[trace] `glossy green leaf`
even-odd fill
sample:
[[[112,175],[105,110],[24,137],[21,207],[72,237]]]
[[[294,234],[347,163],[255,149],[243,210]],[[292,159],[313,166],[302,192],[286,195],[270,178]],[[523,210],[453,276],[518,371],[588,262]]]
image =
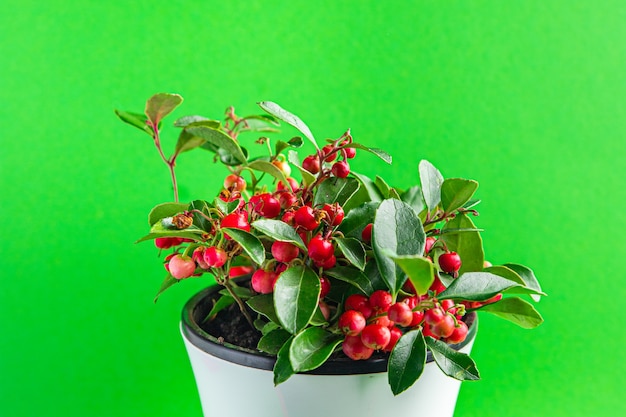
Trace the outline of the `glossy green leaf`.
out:
[[[253,222],[251,226],[255,229],[275,240],[292,243],[305,251],[308,249],[294,228],[288,224],[279,220],[265,219],[261,219]]]
[[[419,255],[407,255],[401,256],[388,254],[394,261],[406,274],[418,293],[418,295],[425,295],[434,281],[434,274],[435,272],[433,263],[429,260]]]
[[[471,198],[477,189],[478,187],[478,182],[459,178],[452,178],[450,179],[446,179],[441,186],[441,199],[443,208],[445,212],[450,213],[466,204]]]
[[[420,213],[425,207],[424,199],[422,193],[420,186],[413,186],[404,192],[400,194],[400,199],[410,205],[416,212],[416,213]]]
[[[368,295],[372,293],[374,289],[368,276],[358,269],[352,267],[342,266],[335,266],[334,268],[324,271],[324,274],[336,279],[349,283],[355,287],[364,294]]]
[[[233,212],[239,207],[241,201],[237,200],[229,202],[223,201],[220,197],[216,197],[214,201],[215,205],[216,208],[225,215],[229,214]]]
[[[384,199],[389,198],[390,198],[390,191],[391,189],[389,185],[385,182],[383,178],[377,175],[374,182],[376,186],[379,190]]]
[[[367,191],[370,201],[379,202],[383,200],[383,197],[375,183],[375,182],[368,177],[364,175],[351,171],[351,175],[354,176]]]
[[[289,163],[297,168],[300,172],[302,177],[303,183],[307,186],[313,184],[316,180],[316,176],[311,173],[302,167],[299,160],[298,153],[292,150],[289,150],[287,159]]]
[[[337,244],[340,250],[349,261],[356,267],[362,271],[365,267],[366,259],[366,254],[365,249],[362,244],[360,240],[353,238],[335,238],[334,240]]]
[[[360,144],[354,142],[350,144],[345,147],[350,147],[367,151],[375,155],[381,159],[388,164],[392,164],[392,156],[390,155],[386,152],[380,149],[376,148],[370,148]]]
[[[157,293],[153,300],[155,304],[162,293],[173,285],[181,281],[175,278],[168,272]]]
[[[221,163],[228,166],[237,166],[242,164],[239,159],[232,154],[228,151],[223,148],[218,148],[212,152],[216,153]],[[241,151],[246,159],[248,158],[248,151],[244,147],[240,147]],[[201,147],[206,149],[209,144],[206,143]]]
[[[282,170],[270,162],[265,161],[261,160],[256,160],[249,163],[247,167],[255,170],[267,173],[275,178],[279,181],[283,182],[283,184],[287,184],[287,180]]]
[[[275,154],[277,155],[279,154],[286,149],[290,147],[296,148],[300,148],[303,144],[303,141],[301,137],[294,137],[287,142],[285,142],[280,140],[276,142],[275,149]]]
[[[274,377],[274,385],[276,386],[284,382],[290,378],[295,372],[292,368],[289,356],[290,348],[293,338],[289,338],[280,349],[277,356],[273,371]]]
[[[374,222],[376,210],[380,204],[379,202],[368,202],[354,208],[347,213],[338,228],[345,236],[361,239],[361,234],[366,225]]]
[[[162,93],[158,93],[149,98],[146,104],[145,113],[149,120],[155,125],[156,125],[166,116],[173,111],[176,107],[182,103],[183,99],[180,95],[176,94]]]
[[[203,321],[205,322],[210,320],[222,310],[235,303],[235,299],[229,295],[222,295],[215,303]]]
[[[231,155],[238,161],[243,164],[246,162],[246,156],[236,141],[225,133],[220,130],[205,126],[190,126],[185,128],[185,131],[194,136],[198,137],[215,146],[223,149]]]
[[[343,178],[331,177],[322,182],[317,189],[314,199],[314,205],[318,206],[319,205],[337,203],[342,206],[356,193],[360,185],[358,181],[352,178]]]
[[[468,231],[460,233],[443,233],[441,237],[450,251],[455,251],[460,255],[462,262],[460,273],[482,271],[484,266],[484,254],[482,240],[479,231]],[[458,214],[455,218],[451,220],[444,226],[443,231],[459,229],[472,229],[477,230],[474,224],[467,214]]]
[[[152,136],[154,131],[147,125],[147,117],[141,114],[116,110],[115,109],[115,114],[124,122],[141,130]]]
[[[283,329],[278,328],[273,330],[261,337],[257,346],[258,349],[263,352],[274,355],[277,355],[283,345],[291,338],[291,334]]]
[[[480,204],[481,200],[477,199],[473,199],[464,204],[463,208],[468,209],[470,209]]]
[[[261,294],[250,298],[246,302],[254,311],[265,316],[270,320],[275,323],[279,323],[278,317],[275,310],[274,305],[274,299],[273,294]]]
[[[469,272],[463,274],[452,282],[448,288],[438,295],[438,300],[451,299],[475,301],[484,301],[514,286],[519,286],[519,284],[488,272]]]
[[[422,224],[414,210],[407,203],[394,199],[389,199],[383,201],[377,209],[374,222],[372,237],[372,245],[374,253],[381,275],[387,284],[390,291],[394,294],[401,288],[406,279],[406,275],[385,252],[390,252],[397,256],[410,255],[423,255],[426,237]]]
[[[174,123],[174,127],[185,127],[191,125],[191,124],[208,126],[216,129],[221,125],[220,121],[210,119],[203,116],[195,115],[190,115],[188,116],[184,116],[178,119]]]
[[[157,222],[152,226],[149,234],[137,240],[135,243],[138,243],[143,241],[150,240],[160,237],[172,237],[187,238],[197,240],[201,239],[202,236],[205,232],[201,229],[195,226],[190,227],[182,230],[173,229],[169,229],[164,227],[161,222]]]
[[[423,372],[426,361],[426,357],[427,353],[426,346],[421,330],[413,330],[403,335],[398,341],[391,353],[388,363],[388,381],[394,395],[398,395],[413,385]]]
[[[290,347],[290,359],[292,368],[297,372],[305,372],[315,369],[324,363],[330,356],[333,352],[336,346],[342,341],[343,337],[329,332],[319,327],[309,327],[294,337]]]
[[[265,260],[265,250],[263,245],[258,238],[250,233],[240,229],[232,228],[223,228],[224,231],[227,232],[228,236],[238,243],[254,263],[261,265]]]
[[[188,208],[188,204],[184,203],[178,203],[172,202],[170,203],[165,203],[159,204],[153,208],[150,212],[148,216],[149,225],[151,226],[158,222],[164,218],[171,217],[182,212],[186,211]]]
[[[539,297],[546,294],[539,289],[528,287],[526,282],[519,274],[509,267],[512,264],[507,264],[508,266],[494,266],[486,268],[482,271],[492,273],[515,282],[521,286],[515,286],[505,291],[510,294],[528,294],[538,302]],[[522,268],[521,271],[525,271]]]
[[[443,177],[439,171],[429,162],[425,160],[419,162],[419,171],[421,187],[425,203],[429,211],[431,211],[437,207],[441,201],[441,187],[444,181]]]
[[[480,311],[485,311],[512,322],[523,328],[530,329],[537,327],[543,322],[543,318],[530,303],[517,297],[506,297],[495,303],[486,305],[480,308]]]
[[[313,135],[308,127],[299,117],[284,109],[276,103],[269,101],[264,101],[259,103],[258,103],[261,108],[268,113],[276,118],[285,122],[296,128],[298,130],[314,145],[316,149],[319,149]]]
[[[242,133],[245,132],[259,132],[276,133],[280,131],[278,128],[280,125],[273,116],[263,115],[254,115],[243,118],[244,122],[237,125],[238,131]]]
[[[526,287],[536,291],[540,294],[532,294],[531,296],[534,301],[540,301],[540,295],[545,295],[542,290],[540,285],[532,270],[525,266],[517,264],[512,263],[508,263],[504,265],[504,266],[514,271],[521,277],[524,282]]]
[[[439,368],[447,375],[458,380],[480,380],[480,375],[475,363],[470,356],[464,353],[456,351],[444,342],[435,339],[429,336],[425,338],[426,343],[433,355],[433,357]]]
[[[280,323],[284,329],[295,335],[307,326],[313,315],[317,307],[320,291],[320,280],[316,273],[306,266],[300,265],[296,265],[289,268],[282,273],[277,280],[274,289],[274,306]]]
[[[187,130],[182,130],[179,135],[178,141],[177,141],[174,154],[176,156],[182,153],[193,149],[199,147],[205,143],[205,140],[196,136],[191,135]]]

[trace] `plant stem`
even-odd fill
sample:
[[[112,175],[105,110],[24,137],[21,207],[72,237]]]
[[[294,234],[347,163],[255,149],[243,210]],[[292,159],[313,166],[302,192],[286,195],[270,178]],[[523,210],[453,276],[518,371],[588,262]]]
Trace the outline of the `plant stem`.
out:
[[[149,124],[153,131],[153,139],[156,147],[160,155],[162,160],[168,167],[170,172],[173,188],[174,194],[174,198],[175,202],[179,202],[177,182],[175,172],[175,162],[176,156],[174,155],[169,159],[165,157],[160,141],[160,136],[157,124],[149,123]]]
[[[226,288],[229,293],[237,303],[242,313],[252,328],[254,329],[254,323],[243,302],[240,297],[237,296],[233,290],[228,279],[229,278],[225,278],[223,282],[224,287]]]

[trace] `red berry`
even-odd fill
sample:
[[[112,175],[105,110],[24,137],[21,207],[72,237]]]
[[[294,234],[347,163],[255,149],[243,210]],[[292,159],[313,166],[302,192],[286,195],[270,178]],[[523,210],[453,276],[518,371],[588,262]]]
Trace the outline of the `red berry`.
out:
[[[447,337],[446,342],[452,344],[462,343],[466,339],[468,332],[468,327],[464,322],[460,321],[458,323],[458,327],[455,327],[451,335]]]
[[[433,237],[428,237],[427,239],[426,237],[424,253],[427,254],[430,252],[433,246],[436,242],[436,239]]]
[[[315,260],[313,261],[316,267],[324,269],[329,269],[333,268],[336,264],[336,258],[333,254],[331,257],[325,260],[321,261],[317,261]]]
[[[502,299],[502,295],[501,293],[489,299],[482,302],[482,305],[485,305],[494,303],[501,300]]]
[[[319,226],[319,222],[316,218],[314,210],[308,206],[303,206],[296,210],[294,217],[295,224],[309,231],[313,230]]]
[[[246,188],[246,181],[242,177],[235,174],[230,174],[225,178],[224,183],[224,188],[228,189],[231,191],[243,192]]]
[[[315,174],[319,173],[320,169],[320,163],[319,159],[317,155],[312,155],[308,156],[303,160],[302,167],[306,170],[313,174]]]
[[[299,256],[299,249],[294,245],[288,242],[276,241],[271,245],[271,251],[272,255],[278,262],[288,263]]]
[[[355,148],[347,147],[345,149],[344,147],[344,152],[345,158],[350,159],[354,158],[356,155],[356,150]]]
[[[281,208],[280,202],[269,193],[265,193],[250,197],[250,202],[252,209],[262,217],[271,218],[275,218],[280,214]]]
[[[390,342],[391,336],[389,328],[378,324],[369,324],[362,329],[361,336],[361,340],[365,346],[375,350],[379,350],[385,348],[388,344]]]
[[[432,337],[436,339],[439,339],[440,337],[432,332],[431,327],[428,323],[424,323],[423,327],[422,332],[424,336],[428,336]]]
[[[342,345],[342,350],[346,356],[354,360],[365,360],[369,359],[373,355],[374,350],[370,348],[365,346],[362,341],[360,336],[347,336],[344,341]]]
[[[362,240],[366,243],[370,243],[371,241],[372,233],[372,229],[373,225],[374,224],[370,223],[366,225],[361,234]]]
[[[369,303],[375,312],[387,312],[389,308],[393,302],[393,297],[389,292],[382,290],[377,290],[372,293],[369,298]]]
[[[320,310],[325,319],[325,320],[329,320],[331,312],[329,305],[325,302],[320,300],[318,304]]]
[[[461,259],[459,255],[455,252],[448,252],[450,253],[445,253],[440,256],[438,260],[440,266],[442,271],[449,273],[455,273],[460,270],[461,264]]]
[[[434,307],[427,310],[426,309],[425,316],[425,320],[427,324],[433,325],[439,323],[443,318],[445,316],[445,312],[439,307]]]
[[[348,163],[344,160],[344,161],[335,162],[331,168],[331,171],[334,176],[340,178],[345,178],[349,175],[350,171],[350,168]]]
[[[286,211],[283,215],[281,219],[284,222],[290,225],[293,225],[294,218],[295,216],[295,212],[293,211]]]
[[[455,306],[455,302],[453,300],[447,299],[446,300],[442,300],[440,304],[442,309],[447,312]]]
[[[204,254],[205,248],[203,247],[199,247],[195,249],[193,253],[192,258],[202,269],[207,269],[211,267],[204,261]]]
[[[415,327],[421,324],[424,318],[424,312],[422,311],[413,311],[412,314],[412,320],[409,326],[411,327]]]
[[[324,146],[321,151],[325,161],[327,162],[331,162],[335,160],[337,156],[337,152],[334,152],[335,148],[331,144]]]
[[[263,294],[268,294],[273,292],[275,282],[278,276],[275,272],[258,269],[252,276],[251,280],[252,288],[257,292]]]
[[[327,215],[328,223],[332,226],[338,226],[343,220],[345,213],[341,206],[337,203],[331,205],[326,203],[322,209]]]
[[[356,310],[347,310],[339,317],[338,324],[339,328],[345,335],[350,336],[355,336],[359,335],[366,325],[366,320],[362,313]]]
[[[366,319],[367,319],[371,316],[373,311],[366,296],[359,294],[351,294],[345,301],[344,306],[345,310],[356,310],[361,312]]]
[[[192,276],[195,271],[196,267],[196,263],[192,258],[178,254],[177,254],[171,258],[169,262],[169,271],[174,278],[179,279],[183,279]]]
[[[290,189],[287,189],[287,186],[281,181],[280,180],[277,184],[277,190],[280,191],[293,191],[293,192],[297,191],[300,187],[299,188],[299,183],[293,178],[288,176],[287,180]]]
[[[403,302],[398,302],[400,303],[395,303],[389,307],[388,312],[388,318],[392,321],[397,325],[404,327],[408,326],[412,323],[413,319],[413,313],[411,309],[407,304]]]
[[[434,292],[436,294],[443,292],[446,288],[441,281],[438,276],[435,276],[434,281],[429,288],[429,290]]]
[[[443,318],[439,322],[435,323],[431,323],[431,332],[442,338],[449,337],[453,332],[455,328],[455,321],[453,317],[449,314],[445,314]]]
[[[390,340],[383,350],[386,352],[391,352],[403,334],[401,330],[400,329],[396,327],[392,327],[390,330]]]
[[[328,278],[324,277],[325,276],[320,276],[320,283],[321,289],[319,298],[321,299],[325,297],[329,292],[331,288],[331,284]]]
[[[247,214],[244,212],[234,212],[227,215],[221,220],[220,226],[223,228],[234,228],[250,232],[250,225],[248,222]],[[225,232],[225,235],[229,240],[230,238]]]
[[[331,241],[325,239],[320,236],[322,235],[317,235],[312,237],[308,244],[308,253],[309,257],[315,261],[324,262],[332,256],[334,252],[334,248]]]
[[[384,327],[391,328],[395,325],[395,323],[389,319],[390,318],[386,315],[380,315],[374,318],[375,319],[370,318],[369,323],[370,324],[378,324]]]
[[[204,252],[204,261],[211,267],[217,268],[221,267],[225,264],[228,259],[228,255],[227,255],[226,251],[221,248],[216,247],[212,247],[206,248]]]
[[[283,192],[279,192],[278,199],[279,202],[282,209],[288,209],[294,206],[297,202],[297,196],[292,193],[288,191],[281,191]]]
[[[173,244],[172,238],[168,237],[159,237],[154,240],[155,246],[160,249],[169,249]]]
[[[250,274],[255,270],[252,266],[233,266],[228,270],[229,278],[233,278]]]

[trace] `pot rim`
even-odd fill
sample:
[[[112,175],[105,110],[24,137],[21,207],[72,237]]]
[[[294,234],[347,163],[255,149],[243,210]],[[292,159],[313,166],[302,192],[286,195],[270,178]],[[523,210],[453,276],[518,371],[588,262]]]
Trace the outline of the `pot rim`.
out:
[[[272,371],[277,357],[260,351],[240,347],[220,340],[202,329],[196,319],[195,314],[202,300],[223,288],[219,285],[215,284],[197,293],[186,302],[182,311],[181,329],[184,337],[197,348],[210,355],[232,363],[263,370]],[[355,361],[346,357],[332,358],[319,367],[304,374],[319,375],[345,375],[383,373],[387,371],[388,356],[372,358],[365,361]],[[470,312],[466,321],[469,331],[465,341],[459,344],[450,345],[454,350],[459,350],[469,343],[476,335],[478,324],[478,318],[476,312]],[[432,353],[428,350],[426,362],[433,362]]]

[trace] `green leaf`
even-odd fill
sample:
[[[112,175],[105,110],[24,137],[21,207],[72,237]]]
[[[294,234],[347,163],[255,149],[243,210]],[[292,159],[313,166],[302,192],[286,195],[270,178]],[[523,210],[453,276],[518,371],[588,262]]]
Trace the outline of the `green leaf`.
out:
[[[317,307],[320,290],[320,280],[316,273],[309,268],[302,265],[296,265],[289,268],[280,275],[276,282],[274,290],[274,306],[280,323],[284,329],[295,335],[307,326],[313,315]]]
[[[124,122],[141,130],[152,136],[154,131],[147,125],[147,117],[141,114],[116,110],[115,109],[115,114]]]
[[[506,297],[495,303],[486,305],[480,308],[480,311],[485,311],[512,322],[525,329],[531,329],[536,327],[543,323],[543,319],[541,316],[530,303],[517,297]]]
[[[439,171],[429,162],[423,159],[419,164],[419,171],[421,187],[425,203],[429,211],[431,211],[437,207],[441,201],[441,187],[444,181],[443,177]]]
[[[368,177],[364,175],[351,171],[351,175],[353,175],[361,184],[367,190],[370,200],[374,202],[379,202],[383,200],[383,197],[379,190],[374,181],[373,181]]]
[[[278,329],[273,330],[261,337],[259,341],[257,346],[258,350],[268,353],[268,354],[277,355],[281,348],[292,336],[286,331],[282,329],[278,328]]]
[[[348,212],[341,223],[338,228],[345,236],[352,237],[359,239],[361,238],[361,234],[366,225],[374,222],[375,213],[380,203],[378,202],[367,202],[354,208]]]
[[[446,244],[449,250],[457,252],[461,258],[462,262],[460,273],[469,272],[482,271],[484,266],[484,254],[481,235],[478,231],[469,231],[460,233],[443,233],[441,237]],[[474,224],[467,214],[457,214],[455,218],[451,220],[444,226],[443,231],[459,229],[476,229]]]
[[[377,156],[381,159],[388,164],[392,164],[392,156],[390,155],[386,152],[380,149],[376,148],[370,148],[360,144],[354,142],[350,144],[345,147],[350,147],[364,150],[373,154]]]
[[[269,162],[261,160],[256,160],[249,163],[246,167],[259,171],[264,172],[269,174],[275,178],[279,181],[283,182],[283,184],[287,184],[287,180],[282,170],[273,164]]]
[[[346,258],[356,267],[362,271],[365,267],[366,259],[366,253],[362,243],[358,239],[352,238],[335,238],[334,240],[337,244],[339,248]]]
[[[391,353],[388,363],[388,381],[394,395],[398,395],[413,385],[423,372],[426,360],[426,345],[421,330],[414,330],[407,333],[400,338]]]
[[[301,137],[294,137],[287,142],[285,142],[280,140],[276,142],[275,149],[275,154],[278,155],[284,150],[290,147],[299,148],[303,145],[303,141]]]
[[[424,200],[420,186],[413,186],[400,195],[401,200],[404,201],[412,207],[418,214],[424,209],[425,205]]]
[[[264,101],[257,104],[265,111],[276,118],[285,122],[294,127],[302,133],[313,144],[315,148],[319,150],[319,148],[308,126],[297,116],[284,109],[274,102],[268,101]]]
[[[473,199],[464,204],[463,208],[468,209],[470,209],[478,205],[481,201],[482,200],[477,199]]]
[[[145,113],[148,118],[154,125],[158,125],[161,120],[175,109],[179,105],[182,103],[183,99],[180,95],[176,94],[162,93],[154,95],[148,99],[145,109]]]
[[[167,275],[161,285],[153,301],[156,303],[161,294],[170,287],[175,284],[181,281],[175,278],[168,272]]]
[[[225,308],[235,303],[235,299],[229,295],[222,295],[215,303],[203,321],[204,322],[211,320],[218,313]]]
[[[452,281],[449,287],[437,296],[438,300],[449,299],[454,299],[474,301],[484,301],[514,286],[520,286],[517,283],[493,274],[486,272],[469,272],[463,274],[458,278]]]
[[[329,332],[319,327],[310,327],[295,336],[291,344],[289,353],[291,365],[295,372],[305,372],[315,369],[324,363],[330,356],[333,352],[336,346],[342,341],[342,337]]]
[[[353,267],[341,266],[335,266],[334,268],[324,271],[324,274],[331,277],[351,284],[364,294],[369,295],[374,292],[374,288],[373,288],[369,278],[361,271]]]
[[[224,201],[220,198],[216,197],[214,201],[214,204],[217,209],[225,215],[229,214],[236,210],[239,206],[240,202],[239,200],[236,200],[228,202]]]
[[[480,380],[480,375],[475,363],[469,355],[456,351],[444,342],[435,339],[429,336],[425,338],[426,343],[433,355],[433,357],[439,368],[447,375],[458,380]]]
[[[251,226],[257,230],[275,240],[292,243],[305,251],[308,249],[294,228],[288,224],[279,220],[265,219],[261,219],[253,222]]]
[[[203,116],[193,115],[188,116],[184,116],[178,119],[174,123],[174,127],[186,127],[193,124],[197,126],[203,125],[211,127],[217,129],[221,125],[220,121],[216,120],[212,120],[207,118]]]
[[[231,166],[236,166],[241,165],[240,160],[228,151],[223,148],[218,148],[212,152],[216,152],[219,159],[224,165]],[[245,148],[241,147],[241,150],[247,161],[248,156],[248,152]],[[210,150],[207,146],[210,143],[205,143],[202,148]],[[213,146],[215,145],[210,145]]]
[[[263,245],[258,238],[250,233],[240,229],[232,228],[223,228],[222,230],[226,230],[229,237],[230,237],[240,245],[253,262],[260,265],[265,261],[265,250]]]
[[[524,294],[529,294],[535,301],[539,301],[540,296],[546,294],[539,289],[528,287],[526,282],[519,274],[509,267],[511,264],[506,264],[509,266],[494,266],[486,268],[482,271],[492,273],[520,284],[520,286],[515,286],[506,291],[507,293]],[[525,270],[521,269],[519,270],[523,271]]]
[[[540,284],[535,276],[533,271],[529,268],[519,264],[509,263],[504,265],[506,267],[514,271],[521,277],[524,282],[526,287],[531,289],[537,291],[539,294],[532,294],[531,296],[535,302],[540,301],[540,295],[546,295],[542,291]]]
[[[287,158],[289,163],[293,165],[300,171],[303,181],[306,186],[313,184],[316,180],[316,176],[311,173],[305,169],[301,166],[297,152],[290,150]]]
[[[406,274],[418,293],[418,295],[426,294],[429,288],[434,281],[434,266],[431,261],[419,255],[407,255],[401,256],[395,255],[391,255],[391,257],[397,265],[399,265]]]
[[[201,229],[195,226],[190,227],[182,230],[173,229],[169,229],[164,227],[161,222],[156,222],[152,227],[149,234],[137,240],[135,243],[138,243],[143,241],[150,240],[160,237],[173,237],[186,238],[196,240],[200,240],[205,232]]]
[[[266,115],[254,115],[243,118],[246,124],[242,123],[238,124],[237,127],[240,132],[263,132],[276,133],[280,131],[277,127],[281,125],[276,121],[276,119],[270,116]]]
[[[211,144],[225,150],[230,155],[238,161],[243,164],[246,162],[246,156],[236,141],[225,133],[220,130],[215,129],[205,126],[190,126],[185,128],[185,131],[192,135],[202,139]]]
[[[378,189],[383,197],[384,198],[390,198],[390,189],[389,185],[385,182],[383,178],[377,175],[375,178],[375,184]]]
[[[445,179],[441,187],[441,199],[444,211],[447,213],[451,213],[455,210],[461,207],[469,201],[477,189],[478,187],[478,182],[459,178]]]
[[[159,204],[153,208],[150,212],[148,218],[150,227],[164,218],[171,217],[182,212],[186,211],[188,208],[188,204],[184,203],[173,203],[165,203]]]
[[[334,177],[324,180],[319,186],[314,197],[314,205],[332,204],[336,202],[343,206],[358,189],[359,187],[359,182],[352,178],[343,178]]]
[[[279,351],[277,355],[277,359],[275,363],[273,371],[274,377],[274,385],[276,386],[284,382],[290,378],[295,372],[292,367],[289,356],[290,348],[293,338],[288,339]]]
[[[376,212],[372,234],[372,245],[379,270],[389,289],[393,294],[397,293],[406,280],[406,274],[385,254],[386,250],[396,255],[423,255],[426,237],[422,224],[416,213],[408,204],[396,199],[388,199],[381,203]]]
[[[247,300],[246,303],[256,312],[265,316],[270,320],[275,323],[280,323],[274,307],[274,299],[273,294],[260,294],[262,295],[257,295]]]
[[[182,153],[193,149],[199,147],[205,143],[205,140],[196,136],[191,135],[187,130],[182,130],[179,135],[178,141],[177,141],[174,154],[176,156]]]

